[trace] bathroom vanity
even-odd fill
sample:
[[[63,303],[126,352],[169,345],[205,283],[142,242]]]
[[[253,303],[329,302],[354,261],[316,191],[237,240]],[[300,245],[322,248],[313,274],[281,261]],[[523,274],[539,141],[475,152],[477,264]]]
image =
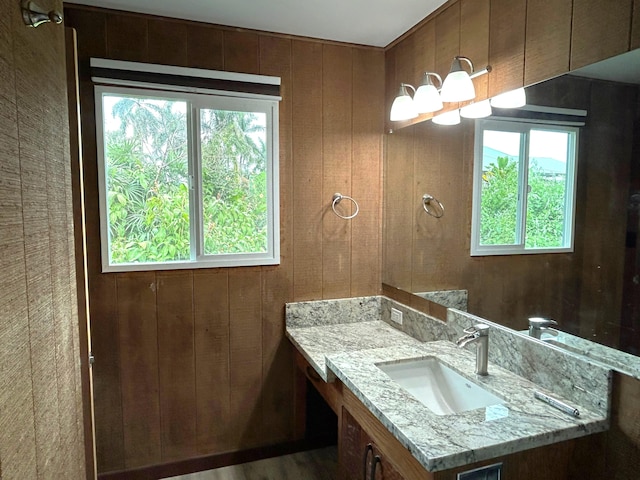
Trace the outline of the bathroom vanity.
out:
[[[482,468],[496,469],[501,463],[501,479],[566,479],[571,477],[572,455],[577,445],[591,434],[606,431],[609,426],[611,371],[604,367],[547,347],[490,322],[489,375],[475,375],[475,347],[459,348],[454,342],[465,329],[481,320],[461,311],[448,309],[446,323],[383,296],[287,304],[287,336],[297,349],[296,362],[298,369],[319,392],[338,417],[340,479],[453,479],[499,478],[485,473]],[[418,385],[431,380],[430,390],[443,389],[435,400],[424,397],[404,381],[416,373],[430,377],[418,379]],[[576,418],[535,398],[536,390],[580,411]],[[445,376],[456,376],[450,385],[438,372],[446,368]],[[402,325],[391,322],[393,308],[395,319],[401,311]],[[480,470],[460,477],[459,473]],[[435,405],[445,397],[444,405]]]

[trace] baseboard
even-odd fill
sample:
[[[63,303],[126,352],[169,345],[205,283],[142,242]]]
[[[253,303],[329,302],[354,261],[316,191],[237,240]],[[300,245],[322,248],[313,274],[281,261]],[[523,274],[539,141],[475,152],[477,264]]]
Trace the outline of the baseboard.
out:
[[[240,451],[228,452],[178,461],[129,470],[98,474],[98,480],[154,480],[197,472],[279,456],[333,445],[337,442],[335,438],[323,438],[319,439],[304,440],[257,448]]]

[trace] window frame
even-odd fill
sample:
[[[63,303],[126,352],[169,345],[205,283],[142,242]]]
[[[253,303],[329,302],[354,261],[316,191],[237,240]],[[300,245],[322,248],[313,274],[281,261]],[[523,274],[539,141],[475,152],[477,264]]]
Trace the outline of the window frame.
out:
[[[470,252],[471,256],[481,256],[529,254],[570,253],[574,251],[578,159],[579,143],[579,129],[575,126],[549,123],[531,122],[518,120],[477,119],[475,125],[473,182],[471,237],[471,245]],[[563,247],[546,247],[526,248],[526,220],[528,196],[529,154],[530,130],[556,131],[574,134],[574,142],[568,146],[567,157],[567,179],[565,193],[564,212],[565,216],[564,229],[564,237],[568,239]],[[516,243],[503,245],[480,245],[480,238],[484,134],[484,130],[494,130],[521,134],[520,157],[518,179],[518,192],[516,234]]]
[[[199,92],[193,93],[152,88],[106,85],[94,85],[98,179],[101,253],[102,272],[125,272],[272,265],[280,265],[279,173],[279,98],[260,98],[256,95],[233,92],[229,95]],[[107,198],[106,157],[105,152],[103,98],[105,94],[172,100],[184,100],[187,104],[187,118],[190,237],[190,260],[115,264],[111,262],[110,239]],[[202,208],[203,204],[201,173],[200,109],[223,109],[265,113],[266,118],[267,230],[267,252],[219,254],[204,254],[204,236]]]

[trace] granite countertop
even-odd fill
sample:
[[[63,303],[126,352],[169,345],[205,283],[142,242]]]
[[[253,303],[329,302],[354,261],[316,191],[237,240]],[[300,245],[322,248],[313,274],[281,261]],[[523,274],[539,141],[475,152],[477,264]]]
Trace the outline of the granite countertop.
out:
[[[422,343],[397,330],[381,320],[370,320],[358,322],[323,325],[317,325],[293,327],[287,327],[286,335],[324,381],[331,382],[335,380],[335,375],[326,367],[326,357],[333,354],[398,345],[417,345]]]
[[[328,355],[327,366],[411,453],[428,471],[439,471],[528,449],[603,431],[609,427],[606,415],[588,410],[579,405],[573,405],[580,410],[580,418],[572,417],[534,398],[534,391],[538,390],[570,403],[562,398],[515,374],[490,363],[488,377],[474,375],[475,355],[447,341],[438,341],[414,345],[399,345],[387,348],[363,350]],[[398,385],[377,367],[375,363],[384,363],[426,357],[435,357],[473,382],[503,399],[503,404],[450,415],[437,415]]]
[[[350,299],[328,300],[287,304],[286,335],[325,381],[334,381],[337,377],[411,453],[429,471],[440,471],[607,430],[611,379],[610,371],[524,337],[494,324],[490,336],[489,376],[475,376],[475,349],[459,349],[451,340],[460,336],[463,329],[481,319],[450,309],[446,324],[383,297],[359,297]],[[467,379],[504,400],[501,404],[449,415],[437,415],[387,376],[376,364],[395,362],[434,356]],[[574,418],[533,397],[536,389],[579,409],[580,417]],[[396,328],[388,323],[391,307],[404,311],[404,324]]]

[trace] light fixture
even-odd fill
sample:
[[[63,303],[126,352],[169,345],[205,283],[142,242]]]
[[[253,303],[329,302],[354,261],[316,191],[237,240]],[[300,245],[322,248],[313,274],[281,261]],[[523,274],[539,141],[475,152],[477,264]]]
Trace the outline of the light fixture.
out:
[[[415,91],[415,88],[409,84],[401,83],[400,89],[398,95],[393,102],[390,113],[390,121],[402,121],[412,119],[418,117],[418,112],[414,101],[407,91],[407,87],[409,87]]]
[[[465,61],[469,65],[471,73],[473,73],[473,64],[469,58],[461,56],[455,56],[450,71],[443,83],[441,91],[441,97],[443,102],[459,102],[473,99],[475,96],[475,89],[470,76],[462,67],[461,60]]]
[[[496,108],[518,108],[526,105],[526,94],[524,88],[519,88],[496,96],[491,99],[491,105]]]
[[[478,118],[484,118],[490,116],[492,112],[490,101],[487,99],[482,101],[469,104],[465,106],[460,109],[460,116],[465,118],[469,118],[473,119]]]
[[[436,87],[431,80],[432,75],[437,79],[441,88],[442,84],[442,79],[437,73],[431,72],[424,72],[422,84],[417,89],[413,99],[418,113],[426,113],[433,112],[443,109],[443,103]]]
[[[461,120],[460,115],[458,109],[451,111],[433,117],[432,119],[433,123],[440,125],[455,125],[459,124]]]

